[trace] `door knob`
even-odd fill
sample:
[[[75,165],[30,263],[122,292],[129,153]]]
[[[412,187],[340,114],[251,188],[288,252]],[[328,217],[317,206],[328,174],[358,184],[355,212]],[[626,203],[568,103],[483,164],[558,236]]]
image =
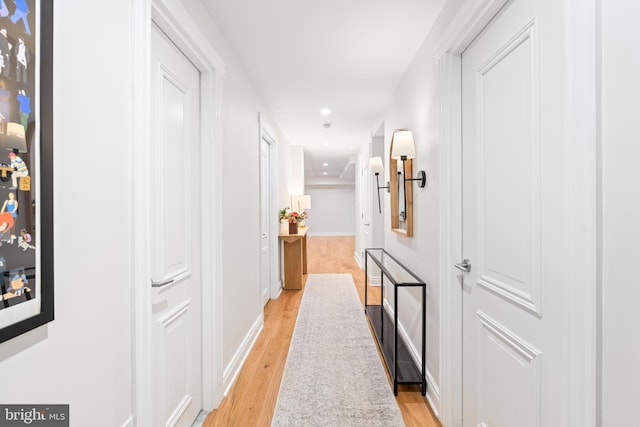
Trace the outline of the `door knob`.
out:
[[[168,279],[166,280],[157,282],[152,280],[151,283],[153,288],[161,288],[166,286],[174,282],[174,279]]]
[[[461,263],[455,264],[454,267],[460,270],[460,271],[468,273],[471,269],[471,264],[469,259],[464,259]]]

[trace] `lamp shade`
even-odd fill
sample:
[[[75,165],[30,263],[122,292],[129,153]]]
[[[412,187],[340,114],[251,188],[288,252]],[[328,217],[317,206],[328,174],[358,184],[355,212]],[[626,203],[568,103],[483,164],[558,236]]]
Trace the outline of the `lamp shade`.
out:
[[[303,210],[307,209],[311,209],[311,200],[310,195],[302,195],[300,201],[300,209]]]
[[[309,195],[291,195],[291,209],[300,212],[311,208],[311,199]]]
[[[384,172],[384,168],[382,158],[378,156],[377,157],[373,157],[369,159],[369,169],[370,173],[375,174],[380,174]]]
[[[412,132],[405,130],[401,130],[395,132],[393,136],[393,142],[392,147],[391,158],[396,160],[407,159],[412,159],[416,157],[415,150],[415,146]]]

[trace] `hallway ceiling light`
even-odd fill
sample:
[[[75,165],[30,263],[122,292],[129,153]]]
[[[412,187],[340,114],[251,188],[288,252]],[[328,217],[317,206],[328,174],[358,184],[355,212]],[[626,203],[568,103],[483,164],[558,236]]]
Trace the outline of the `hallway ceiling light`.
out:
[[[321,113],[321,115],[327,116],[331,114],[331,110],[328,108],[323,108],[320,113]]]
[[[328,167],[329,165],[329,164],[325,162],[324,164],[323,162],[323,166],[325,167]]]

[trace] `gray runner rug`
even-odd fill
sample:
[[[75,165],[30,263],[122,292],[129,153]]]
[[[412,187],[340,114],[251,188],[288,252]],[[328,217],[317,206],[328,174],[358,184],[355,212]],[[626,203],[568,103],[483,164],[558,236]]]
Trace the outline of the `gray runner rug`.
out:
[[[272,426],[342,426],[346,427],[365,426],[404,426],[403,418],[398,407],[364,314],[351,275],[347,274],[309,274],[307,280],[287,359],[273,419]]]

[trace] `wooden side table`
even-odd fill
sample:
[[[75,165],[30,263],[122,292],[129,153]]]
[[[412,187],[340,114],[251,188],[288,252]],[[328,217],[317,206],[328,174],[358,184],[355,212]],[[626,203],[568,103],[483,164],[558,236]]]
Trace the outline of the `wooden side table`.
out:
[[[298,234],[293,234],[283,233],[279,234],[279,240],[283,240],[284,250],[284,290],[291,290],[289,289],[297,290],[302,289],[303,281],[303,275],[307,273],[307,241],[306,237],[309,227],[298,227]]]

